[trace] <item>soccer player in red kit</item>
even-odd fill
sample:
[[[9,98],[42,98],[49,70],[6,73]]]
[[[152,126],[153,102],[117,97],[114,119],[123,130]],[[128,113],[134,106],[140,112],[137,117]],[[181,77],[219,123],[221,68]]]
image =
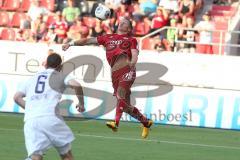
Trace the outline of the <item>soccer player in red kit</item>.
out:
[[[117,32],[117,34],[108,34],[96,37],[90,38],[85,38],[65,44],[62,47],[65,52],[70,46],[78,46],[94,44],[103,45],[106,49],[106,55],[108,62],[111,67],[112,77],[112,82],[114,90],[114,95],[117,99],[117,105],[116,109],[115,122],[107,122],[106,125],[114,131],[117,131],[119,124],[119,122],[123,112],[125,112],[140,121],[143,125],[142,137],[145,138],[149,135],[149,129],[153,123],[153,121],[148,119],[135,107],[130,104],[130,97],[131,91],[130,89],[136,77],[136,71],[135,66],[137,62],[138,58],[138,53],[137,40],[131,36],[132,29],[132,25],[130,20],[126,18],[122,18],[120,21]]]

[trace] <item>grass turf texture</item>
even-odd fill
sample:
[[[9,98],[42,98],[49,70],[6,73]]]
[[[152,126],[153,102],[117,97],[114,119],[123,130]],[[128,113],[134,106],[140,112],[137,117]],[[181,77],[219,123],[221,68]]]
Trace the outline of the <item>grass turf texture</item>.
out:
[[[86,121],[77,121],[72,120],[67,122],[67,123],[73,131],[76,137],[72,147],[75,160],[123,160],[157,160],[161,159],[166,160],[239,160],[240,154],[240,131],[235,131],[214,129],[183,127],[163,125],[154,125],[147,140],[142,140],[140,136],[141,132],[140,123],[133,123],[121,122],[118,133],[114,133],[105,126],[105,121],[98,121],[94,120]],[[5,160],[24,160],[26,155],[23,132],[23,116],[19,115],[4,113],[0,113],[0,159]],[[56,160],[60,159],[54,149],[50,149],[43,158],[46,160]]]

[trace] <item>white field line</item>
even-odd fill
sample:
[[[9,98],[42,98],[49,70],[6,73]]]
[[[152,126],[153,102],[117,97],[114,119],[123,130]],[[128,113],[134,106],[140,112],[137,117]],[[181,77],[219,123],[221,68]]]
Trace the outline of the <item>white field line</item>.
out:
[[[230,149],[235,150],[240,150],[240,147],[231,146],[215,145],[208,144],[194,143],[184,142],[176,141],[166,140],[148,139],[133,138],[121,137],[115,137],[99,135],[85,134],[83,134],[75,133],[76,136],[83,137],[88,137],[102,139],[120,140],[123,141],[133,141],[146,142],[161,143],[177,145],[195,146],[197,147],[214,148]],[[14,129],[0,128],[0,131],[19,131],[23,132],[23,130],[19,129]]]
[[[212,145],[196,143],[181,142],[175,141],[162,140],[146,139],[135,138],[119,137],[113,137],[97,135],[83,134],[76,134],[74,135],[85,137],[99,138],[104,139],[120,140],[129,141],[135,141],[148,142],[161,143],[172,144],[181,145],[196,146],[200,147],[215,148],[232,149],[236,150],[240,150],[240,147],[228,146],[216,145]]]

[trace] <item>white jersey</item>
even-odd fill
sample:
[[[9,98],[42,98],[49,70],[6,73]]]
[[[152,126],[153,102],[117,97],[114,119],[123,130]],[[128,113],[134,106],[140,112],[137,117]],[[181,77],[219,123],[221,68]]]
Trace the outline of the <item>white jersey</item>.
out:
[[[19,91],[25,94],[26,96],[25,114],[24,121],[41,116],[45,116],[56,115],[57,113],[57,106],[61,98],[61,97],[66,85],[63,79],[63,74],[52,69],[47,69],[39,72],[35,75],[28,81],[23,86]],[[50,81],[50,77],[54,76],[53,80],[51,77],[52,84]]]

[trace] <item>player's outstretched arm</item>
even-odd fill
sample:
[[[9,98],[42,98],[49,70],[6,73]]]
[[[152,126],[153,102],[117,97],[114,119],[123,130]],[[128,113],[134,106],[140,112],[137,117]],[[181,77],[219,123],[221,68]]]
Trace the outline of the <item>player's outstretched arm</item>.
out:
[[[98,44],[97,39],[96,37],[92,37],[88,38],[84,38],[74,41],[72,41],[63,45],[62,48],[65,52],[70,46],[82,46],[87,45]]]
[[[81,84],[75,80],[73,79],[72,79],[68,81],[68,85],[75,90],[75,93],[77,97],[79,102],[78,103],[76,106],[76,107],[79,112],[83,112],[85,111],[84,102],[83,90]]]
[[[21,92],[17,92],[14,96],[14,100],[21,108],[25,109],[25,100],[23,99],[25,96],[25,94]]]
[[[131,51],[132,57],[129,65],[132,67],[135,67],[136,63],[137,63],[139,51],[136,49],[131,49]]]

